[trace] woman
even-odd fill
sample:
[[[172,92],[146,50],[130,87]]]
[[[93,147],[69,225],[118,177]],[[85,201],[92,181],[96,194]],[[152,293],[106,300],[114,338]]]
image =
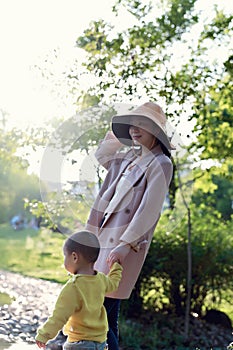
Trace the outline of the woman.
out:
[[[109,270],[108,264],[118,261],[123,265],[123,276],[117,291],[108,295],[105,300],[105,305],[108,315],[109,328],[108,339],[109,350],[118,350],[118,319],[120,300],[129,298],[132,290],[136,282],[147,254],[152,238],[154,230],[159,218],[172,176],[172,163],[170,159],[170,150],[173,149],[166,132],[166,117],[160,106],[149,101],[128,114],[113,116],[112,121],[112,132],[108,132],[95,154],[98,160],[108,171],[103,184],[92,208],[87,224],[87,228],[98,236],[101,247],[100,255],[94,268],[107,274]],[[120,148],[124,145],[130,146],[130,150],[121,152]]]

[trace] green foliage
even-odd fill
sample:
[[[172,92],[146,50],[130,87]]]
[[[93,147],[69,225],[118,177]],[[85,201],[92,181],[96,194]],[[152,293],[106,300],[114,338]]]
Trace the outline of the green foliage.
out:
[[[29,164],[27,158],[29,151],[35,151],[35,144],[42,145],[40,144],[45,144],[47,132],[42,132],[42,129],[26,131],[19,130],[15,128],[11,129],[5,127],[6,121],[3,128],[0,128],[1,133],[0,150],[0,165],[1,169],[0,182],[0,223],[7,222],[15,215],[20,214],[24,214],[24,198],[28,198],[30,200],[35,199],[39,199],[40,195],[39,188],[39,180],[37,176],[28,174],[27,171]]]
[[[229,161],[232,153],[232,105],[232,57],[229,49],[229,58],[220,63],[216,54],[216,60],[210,61],[208,57],[209,48],[216,47],[216,53],[220,45],[223,49],[228,47],[232,32],[232,15],[227,15],[215,8],[215,16],[210,20],[206,19],[203,25],[203,29],[196,41],[188,40],[186,34],[194,28],[194,24],[199,21],[199,17],[194,8],[195,0],[179,1],[175,0],[151,2],[117,0],[114,9],[117,15],[122,7],[129,11],[135,18],[135,22],[124,31],[120,32],[102,20],[93,22],[83,35],[77,39],[77,45],[86,51],[88,58],[84,65],[88,71],[100,78],[86,93],[100,101],[104,101],[106,96],[114,101],[124,101],[127,94],[131,100],[147,96],[148,100],[162,100],[167,108],[167,115],[173,119],[177,125],[183,123],[182,117],[189,112],[189,119],[196,122],[193,131],[195,136],[194,141],[189,147],[189,151],[197,160],[216,159],[222,164]],[[182,61],[177,64],[174,53],[178,39],[183,45],[184,55]]]
[[[0,307],[2,307],[4,305],[8,304],[8,305],[12,303],[13,299],[14,298],[12,298],[6,293],[0,293]]]
[[[208,205],[221,214],[223,220],[230,220],[233,213],[232,203],[233,193],[233,188],[232,181],[222,176],[216,175],[213,172],[210,176],[209,180],[213,189],[211,192],[210,188],[211,187],[207,185],[203,178],[201,182],[203,186],[203,190],[200,189],[200,185],[197,186],[198,190],[194,193],[193,198],[193,202],[197,205],[195,206],[200,206],[204,203],[208,203]]]
[[[176,39],[181,39],[181,34],[185,32],[190,26],[198,21],[198,16],[192,13],[193,7],[197,0],[182,0],[182,2],[178,0],[168,0],[168,10],[158,19],[158,23],[161,30],[164,36],[163,39],[169,41]]]
[[[199,206],[200,207],[191,206],[192,229],[192,285],[191,310],[200,314],[208,296],[212,294],[212,301],[220,301],[222,290],[232,289],[232,262],[233,256],[232,225],[231,221],[223,222],[218,212],[214,213],[207,203]],[[180,314],[184,313],[186,294],[187,260],[187,223],[185,217],[182,221],[172,232],[166,233],[169,217],[163,216],[156,230],[149,253],[141,274],[139,282],[143,295],[148,295],[147,301],[145,306],[156,310],[163,309],[168,309]]]
[[[169,349],[186,350],[224,350],[232,339],[231,331],[226,331],[217,326],[210,326],[202,320],[193,318],[191,320],[189,341],[185,341],[183,332],[184,324],[184,317],[174,317],[174,315],[169,314],[153,313],[153,315],[145,312],[140,318],[129,320],[121,316],[119,324],[120,332],[120,347],[124,350],[165,350]]]
[[[62,152],[63,155],[69,154],[73,151],[77,150],[86,152],[86,155],[90,149],[96,146],[101,138],[103,138],[110,125],[111,116],[116,112],[113,108],[104,106],[100,107],[95,105],[86,109],[80,110],[77,114],[65,121],[59,126],[56,129],[50,136],[50,140],[48,144],[47,143],[47,148],[58,151]],[[89,104],[91,101],[91,97],[86,95]],[[85,105],[85,100],[83,102]]]
[[[49,214],[45,204],[41,201],[36,199],[29,200],[31,199],[25,198],[24,201],[24,205],[25,209],[29,209],[27,210],[34,216],[42,221],[41,225],[47,226],[49,228],[56,228],[56,227],[53,222],[52,222]]]
[[[76,185],[79,185],[81,169],[77,175],[77,182],[71,183],[66,179],[60,184],[59,190],[53,189],[50,190],[46,185],[46,181],[41,182],[42,194],[42,200],[27,201],[26,205],[32,214],[43,219],[43,225],[50,227],[57,228],[62,232],[71,232],[81,225],[85,225],[90,208],[94,200],[95,186],[99,186],[101,182],[101,170],[98,164],[93,164],[93,179],[87,180],[83,179],[82,193],[76,193]],[[104,105],[90,107],[79,112],[71,118],[64,122],[55,130],[51,136],[45,152],[57,154],[65,161],[69,162],[70,166],[77,163],[80,159],[79,158],[83,159],[83,163],[88,162],[89,153],[93,152],[100,140],[103,139],[110,126],[110,122],[112,115],[116,114],[116,109]],[[42,175],[44,170],[48,172],[48,165],[44,159],[41,168]],[[57,173],[62,170],[58,168]],[[97,184],[94,182],[97,177]],[[87,95],[88,102],[90,101]]]
[[[195,128],[197,132],[197,136],[198,144],[191,146],[193,150],[201,149],[201,159],[215,159],[221,162],[231,157],[233,149],[232,134],[233,119],[232,118],[233,109],[232,104],[232,87],[228,84],[232,84],[227,80],[232,79],[228,76],[225,81],[227,85],[217,84],[209,90],[209,96],[210,100],[203,103],[202,108],[200,112],[200,106],[196,105],[196,110],[198,107],[198,123]],[[222,152],[218,152],[220,148]]]
[[[88,58],[84,65],[85,68],[97,77],[102,77],[98,81],[96,85],[90,88],[89,93],[94,96],[98,96],[99,100],[103,100],[106,92],[110,93],[112,99],[118,99],[119,93],[122,98],[125,94],[135,98],[141,97],[142,93],[147,93],[149,98],[155,99],[155,95],[158,95],[160,90],[164,85],[164,78],[163,74],[165,66],[169,66],[172,56],[167,53],[168,46],[181,39],[182,34],[188,30],[198,19],[197,15],[192,11],[196,0],[186,0],[181,3],[175,0],[171,0],[163,4],[160,0],[155,4],[151,2],[145,4],[141,1],[117,1],[113,9],[117,15],[120,8],[124,6],[135,18],[134,24],[126,30],[122,32],[117,32],[113,26],[106,23],[102,20],[92,22],[89,27],[76,41],[77,46],[85,50]],[[162,16],[158,14],[157,8],[163,12]]]
[[[55,193],[48,193],[46,198],[43,198],[43,201],[39,200],[25,200],[25,208],[27,208],[32,215],[40,219],[40,226],[65,234],[71,233],[76,230],[84,227],[88,216],[89,210],[89,206],[87,203],[88,198],[84,195],[79,195],[75,196],[64,190],[58,197]]]
[[[230,75],[231,76],[233,76],[233,55],[231,55],[225,63],[224,61],[224,65],[226,70]],[[231,82],[233,81],[229,82],[229,83],[233,83]],[[232,99],[232,94],[231,97]],[[232,86],[231,84],[230,86]],[[230,95],[229,96],[230,98]]]
[[[20,164],[20,158],[15,155],[16,151],[19,146],[20,148],[20,140],[22,136],[22,132],[19,130],[14,128],[10,130],[5,129],[0,127],[1,136],[0,145],[0,159],[2,164],[1,165],[2,172],[5,172],[10,164],[13,162],[19,164]]]
[[[200,320],[192,319],[191,325],[189,345],[185,344],[183,335],[184,321],[183,317],[175,317],[167,313],[150,313],[148,309],[136,319],[132,320],[120,316],[120,344],[123,350],[133,349],[144,350],[176,349],[190,350],[197,347],[202,350],[211,349],[212,342],[222,345],[225,340],[223,331],[218,327],[212,328]],[[58,234],[46,229],[38,231],[28,229],[20,231],[16,231],[7,225],[0,225],[0,269],[3,269],[20,273],[27,276],[65,283],[67,280],[67,276],[66,272],[62,266],[63,262],[62,249],[65,237],[64,235]],[[123,309],[128,301],[122,301],[122,309]],[[229,293],[229,303],[232,297]],[[229,339],[231,339],[231,333],[229,330]],[[214,349],[219,348],[216,345]]]
[[[214,303],[226,297],[221,293],[232,288],[231,276],[232,272],[232,225],[229,219],[232,212],[230,206],[232,199],[232,191],[230,183],[232,179],[232,117],[233,113],[232,74],[232,54],[228,47],[232,31],[232,17],[215,9],[215,16],[206,18],[199,36],[189,40],[188,33],[195,30],[194,26],[199,20],[198,13],[194,10],[195,0],[182,1],[172,0],[152,2],[117,0],[113,10],[118,14],[123,6],[134,18],[133,24],[120,33],[111,25],[101,20],[92,22],[77,41],[77,45],[87,52],[83,75],[94,76],[93,85],[85,91],[81,91],[77,103],[85,108],[100,103],[130,100],[140,100],[146,96],[148,100],[159,101],[165,105],[167,115],[177,124],[182,124],[184,118],[194,122],[192,142],[189,146],[190,160],[195,165],[194,176],[194,185],[195,193],[191,207],[192,230],[191,234],[192,252],[192,283],[191,310],[202,313],[204,305]],[[183,315],[187,291],[187,221],[185,217],[172,232],[168,233],[166,229],[174,218],[173,212],[171,217],[163,216],[156,231],[149,254],[131,299],[137,307],[137,317],[145,308],[155,310],[170,310]],[[85,118],[67,126],[67,129],[59,129],[55,143],[62,141],[59,146],[66,152],[71,152],[78,147],[88,153],[91,148],[96,146],[98,141],[109,127],[109,114],[97,119],[84,114]],[[215,60],[210,60],[209,49],[227,49],[225,62],[219,61],[217,53]],[[178,63],[174,51],[178,43],[183,51],[182,58]],[[72,139],[76,127],[80,130],[86,129],[86,133]],[[178,185],[175,181],[173,188],[173,197],[175,197]],[[172,344],[165,344],[165,348],[171,348]],[[174,209],[177,203],[172,203]],[[73,141],[70,145],[70,136]],[[95,122],[96,128],[92,129]]]
[[[114,11],[117,15],[121,6],[125,7],[125,8],[139,20],[145,17],[149,14],[153,7],[151,2],[150,0],[147,4],[137,0],[132,1],[124,0],[118,0],[115,3],[114,7],[113,5],[113,13]]]
[[[37,231],[30,229],[16,231],[7,225],[5,224],[0,226],[0,269],[3,269],[23,274],[28,276],[56,281],[59,282],[65,282],[67,279],[67,275],[65,271],[62,267],[63,261],[62,250],[63,242],[66,237],[60,234],[54,233],[49,230],[45,229]]]
[[[6,222],[10,220],[14,215],[24,212],[24,198],[26,197],[30,199],[39,198],[39,185],[38,178],[32,175],[28,175],[25,169],[22,169],[18,162],[12,162],[11,158],[11,161],[6,163],[6,160],[0,159],[0,164],[2,164],[2,169],[6,169],[1,173],[0,180],[0,223]]]
[[[172,43],[174,50],[178,40],[185,43],[182,35],[187,33],[199,20],[199,15],[194,11],[195,0],[185,0],[181,2],[176,0],[159,1],[155,3],[138,1],[118,0],[113,9],[118,16],[122,7],[129,11],[135,19],[132,26],[122,32],[117,32],[116,28],[101,20],[93,22],[76,41],[77,45],[86,51],[88,59],[83,65],[96,76],[102,78],[96,85],[91,87],[90,92],[93,96],[99,96],[101,101],[105,96],[106,91],[108,96],[111,88],[113,98],[120,94],[123,100],[125,93],[133,98],[140,97],[144,91],[149,98],[156,99],[160,96],[165,98],[167,104],[173,104],[176,96],[181,99],[177,102],[183,105],[185,101],[182,95],[200,98],[199,92],[206,91],[206,87],[213,83],[209,78],[216,78],[215,67],[211,66],[206,58],[207,48],[207,40],[217,41],[221,39],[221,45],[226,45],[232,29],[232,17],[216,10],[215,18],[205,24],[199,38],[197,46],[188,41],[183,50],[191,54],[184,55],[184,62],[180,70],[187,73],[181,75],[175,66],[173,54],[168,53],[168,48]],[[219,76],[223,75],[218,71]],[[193,89],[188,87],[193,85]]]
[[[221,39],[227,34],[227,35],[231,33],[232,28],[233,24],[232,19],[233,21],[233,15],[227,16],[226,17],[222,11],[216,11],[216,16],[211,24],[205,26],[204,31],[202,34],[202,38],[205,39],[207,38],[213,40],[217,38],[221,43]]]

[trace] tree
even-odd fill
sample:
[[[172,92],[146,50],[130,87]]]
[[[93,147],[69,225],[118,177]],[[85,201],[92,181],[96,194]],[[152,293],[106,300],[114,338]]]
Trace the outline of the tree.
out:
[[[20,130],[15,129],[8,129],[4,126],[1,130],[0,161],[1,168],[0,183],[0,223],[8,222],[14,215],[24,212],[24,198],[26,197],[31,200],[35,198],[39,199],[39,181],[37,176],[27,174],[28,163],[26,159],[18,154],[17,153],[29,140],[29,137]]]
[[[228,16],[215,8],[215,17],[210,21],[203,24],[203,30],[197,40],[189,39],[186,33],[192,29],[198,21],[198,14],[194,9],[195,1],[168,1],[163,4],[158,1],[153,7],[152,4],[146,5],[139,1],[125,1],[117,1],[114,10],[118,13],[120,7],[125,7],[134,17],[136,23],[123,32],[118,32],[109,24],[102,20],[91,23],[90,27],[84,31],[84,35],[77,39],[77,46],[82,48],[86,51],[87,59],[84,64],[86,68],[86,75],[92,73],[95,77],[94,84],[83,95],[88,94],[102,102],[111,99],[112,103],[125,101],[125,96],[134,101],[143,96],[148,99],[161,101],[165,105],[166,111],[176,124],[183,121],[185,114],[189,113],[189,121],[195,121],[193,133],[197,139],[191,144],[189,151],[199,156],[203,159],[219,159],[219,149],[221,148],[220,156],[232,154],[232,139],[230,135],[232,124],[230,117],[232,113],[232,57],[229,50],[229,57],[223,62],[216,61],[212,62],[208,56],[209,48],[214,47],[218,51],[227,47],[232,30],[232,16]],[[174,51],[177,43],[185,53],[178,65]],[[159,7],[161,15],[156,17],[156,11]]]
[[[193,122],[194,126],[191,134],[187,135],[191,141],[188,148],[190,161],[195,165],[194,169],[195,189],[199,190],[202,194],[220,190],[220,184],[230,177],[232,166],[232,138],[231,134],[232,122],[232,58],[228,49],[225,61],[210,60],[208,53],[212,46],[217,50],[226,48],[232,31],[232,15],[226,15],[215,7],[215,15],[203,24],[202,30],[196,40],[188,38],[187,33],[194,29],[200,18],[195,8],[196,1],[181,1],[172,0],[164,2],[158,2],[154,5],[140,1],[118,0],[114,9],[118,15],[119,8],[125,7],[134,17],[134,23],[125,30],[118,32],[109,24],[102,20],[91,23],[89,28],[85,30],[83,35],[77,39],[77,46],[86,50],[87,58],[84,65],[87,74],[92,74],[96,77],[93,86],[87,91],[83,91],[83,96],[87,94],[99,101],[121,102],[126,100],[137,101],[142,97],[155,101],[161,101],[165,108],[167,114],[176,125],[184,123],[188,115],[188,121]],[[177,312],[182,309],[180,287],[172,278],[173,298],[177,304],[175,308]],[[175,61],[177,55],[173,52],[177,44],[185,53],[179,62]],[[140,296],[136,287],[135,292],[135,297],[140,303]],[[195,283],[192,287],[192,303],[194,299]],[[214,204],[211,209],[213,218],[215,217]],[[160,12],[157,17],[155,9],[159,8]],[[203,302],[205,298],[205,291],[201,297]],[[155,245],[150,249],[155,254]],[[212,217],[208,210],[206,217]],[[182,251],[187,243],[185,239]],[[175,190],[179,187],[176,181]],[[231,192],[226,200],[230,200]],[[186,260],[183,267],[187,268]],[[194,274],[195,279],[199,278]],[[152,266],[148,261],[148,266]],[[206,226],[207,230],[211,228]]]
[[[201,199],[206,194],[210,197],[217,194],[222,184],[230,180],[232,172],[232,138],[231,134],[233,107],[232,100],[232,55],[227,47],[232,30],[232,16],[225,14],[216,7],[204,23],[200,23],[201,14],[195,8],[198,2],[194,0],[171,0],[154,2],[118,0],[113,8],[117,17],[120,9],[124,8],[131,13],[133,21],[124,31],[119,31],[110,24],[101,20],[93,22],[77,40],[77,46],[85,51],[86,57],[81,73],[74,71],[69,77],[71,84],[80,86],[81,79],[87,76],[93,77],[93,82],[87,90],[79,90],[77,101],[78,108],[106,104],[112,106],[118,102],[127,102],[138,103],[143,99],[161,102],[169,119],[178,127],[192,121],[193,129],[186,132],[182,130],[184,136],[189,137],[188,148],[188,157],[184,160],[184,164],[192,164],[193,168],[195,194],[193,198],[198,207],[192,206],[191,215],[195,235],[191,238],[195,256],[193,267],[194,279],[192,287],[192,310],[201,308],[206,296],[206,291],[212,285],[199,280],[200,268],[202,264],[198,257],[202,255],[212,260],[212,266],[221,266],[218,261],[224,253],[225,245],[220,245],[220,255],[209,256],[204,248],[208,245],[208,236],[214,229],[216,239],[221,232],[226,235],[229,215],[223,220],[215,210],[221,210],[213,205],[204,208]],[[161,249],[161,258],[154,269],[154,261],[149,258],[144,266],[145,273],[135,289],[134,300],[141,302],[140,287],[146,293],[147,287],[154,288],[153,275],[162,268],[160,276],[165,293],[169,290],[169,302],[179,314],[183,309],[187,263],[185,252],[187,227],[183,224],[166,238],[166,247],[164,243],[164,230],[161,235],[161,241],[157,234],[150,251],[152,255]],[[211,48],[217,52],[226,50],[225,60],[212,59],[209,54]],[[88,149],[97,143],[96,133],[89,134],[85,144]],[[177,266],[178,270],[167,272],[166,262],[171,268],[175,268],[173,263],[178,255],[180,262]],[[172,192],[174,198],[179,187],[177,174]],[[175,252],[173,256],[165,256],[170,247]],[[175,210],[178,203],[173,203],[169,218]],[[229,286],[229,278],[222,284],[223,288]],[[198,235],[203,228],[206,232],[205,237]],[[204,287],[198,291],[197,280]],[[197,24],[203,27],[199,33]],[[189,36],[189,32],[195,32],[195,36]],[[201,243],[198,247],[196,235]],[[228,272],[229,259],[225,267]],[[89,125],[89,119],[82,123]],[[226,199],[228,201],[231,195],[231,191]],[[220,243],[217,239],[214,246]],[[180,47],[179,53],[175,48]],[[94,142],[89,140],[93,137]]]
[[[191,299],[191,311],[201,315],[205,311],[204,306],[211,305],[211,302],[215,303],[221,299],[222,295],[222,290],[232,289],[232,258],[233,253],[232,248],[233,244],[231,232],[232,230],[232,221],[225,222],[221,220],[221,215],[206,204],[199,206],[191,205],[192,227],[192,238],[191,236],[193,261]],[[187,234],[186,236],[188,221],[186,217],[172,232],[164,234],[170,218],[170,212],[162,217],[152,243],[152,248],[149,252],[146,264],[144,266],[140,278],[140,282],[143,286],[142,290],[150,296],[146,306],[156,310],[161,309],[172,311],[179,315],[184,315],[185,310],[187,257],[185,253],[187,242]]]

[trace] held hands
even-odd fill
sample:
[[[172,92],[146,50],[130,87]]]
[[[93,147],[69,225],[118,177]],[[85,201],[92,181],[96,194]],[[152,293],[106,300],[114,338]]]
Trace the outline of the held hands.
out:
[[[116,262],[122,264],[125,258],[128,254],[131,248],[130,244],[122,243],[115,248],[111,251],[107,259],[107,262],[110,268]]]
[[[36,343],[39,348],[41,348],[45,349],[46,348],[46,344],[36,340]]]

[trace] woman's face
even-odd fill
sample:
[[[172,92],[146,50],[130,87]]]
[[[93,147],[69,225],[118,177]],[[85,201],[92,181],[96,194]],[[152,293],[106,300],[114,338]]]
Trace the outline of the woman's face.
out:
[[[141,117],[137,117],[132,117],[130,121],[130,124],[132,121],[132,125],[130,125],[129,132],[130,136],[133,140],[134,144],[141,145],[150,150],[155,144],[156,138],[152,133],[151,133],[153,129],[153,134],[155,130],[155,126],[154,124],[150,119]]]

